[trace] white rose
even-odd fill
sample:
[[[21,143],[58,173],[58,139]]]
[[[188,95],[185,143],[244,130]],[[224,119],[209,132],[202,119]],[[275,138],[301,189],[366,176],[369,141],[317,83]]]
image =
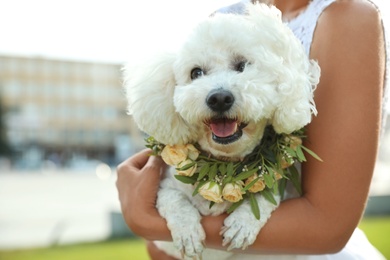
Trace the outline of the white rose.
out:
[[[223,202],[221,188],[218,184],[212,181],[210,181],[206,183],[199,188],[198,193],[202,196],[207,200],[212,201],[216,203],[221,203]]]

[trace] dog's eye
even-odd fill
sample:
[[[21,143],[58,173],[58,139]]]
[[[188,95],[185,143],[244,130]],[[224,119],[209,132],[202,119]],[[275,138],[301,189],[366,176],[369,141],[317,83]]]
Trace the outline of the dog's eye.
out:
[[[243,72],[246,66],[246,61],[242,61],[238,63],[235,65],[235,70],[239,72]]]
[[[198,78],[204,75],[204,73],[202,69],[198,68],[194,68],[193,70],[192,68],[191,75],[191,79],[193,80]]]

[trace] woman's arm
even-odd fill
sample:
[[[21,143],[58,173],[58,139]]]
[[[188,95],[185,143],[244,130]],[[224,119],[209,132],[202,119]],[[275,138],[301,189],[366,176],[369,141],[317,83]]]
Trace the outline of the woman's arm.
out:
[[[309,253],[316,254],[337,252],[345,245],[360,219],[365,206],[376,158],[380,122],[382,91],[384,72],[384,49],[383,34],[379,16],[375,8],[364,1],[338,1],[325,10],[318,23],[310,56],[318,61],[322,69],[321,81],[315,93],[315,99],[319,113],[309,126],[307,133],[309,138],[305,145],[320,155],[324,162],[319,162],[307,156],[308,160],[302,167],[303,188],[304,194],[301,198],[284,201],[274,213],[260,233],[255,243],[244,252],[257,253]],[[132,230],[137,234],[149,240],[170,240],[170,234],[165,222],[154,207],[159,178],[159,167],[150,158],[148,162],[143,153],[118,167],[118,187],[124,218]],[[206,232],[206,243],[207,247],[222,248],[222,239],[219,234],[226,214],[216,217],[204,217],[202,223]]]
[[[254,245],[249,248],[255,252],[259,250],[264,252],[309,253],[315,254],[336,252],[342,249],[358,224],[365,207],[376,158],[381,115],[381,107],[384,73],[384,44],[382,26],[377,10],[366,1],[338,1],[325,10],[318,22],[311,51],[311,58],[317,59],[322,70],[320,83],[315,93],[318,115],[307,128],[308,140],[305,145],[320,155],[324,162],[320,162],[308,156],[308,162],[302,165],[302,173],[303,197],[282,202],[260,233]],[[219,227],[214,230],[207,229],[208,245],[218,246],[221,239],[215,235]]]
[[[302,167],[303,197],[286,201],[276,210],[260,233],[255,243],[248,249],[254,251],[296,253],[311,253],[315,254],[336,252],[342,249],[356,227],[364,210],[376,159],[381,116],[381,105],[384,74],[384,44],[382,27],[377,10],[370,4],[364,1],[339,1],[327,8],[320,18],[315,33],[311,51],[311,58],[317,59],[322,70],[320,83],[315,93],[318,115],[307,128],[308,141],[304,144],[317,153],[325,162],[320,162],[307,156],[308,160]],[[218,247],[222,239],[216,235],[224,218],[216,219],[206,218],[203,223],[206,228],[207,245]]]

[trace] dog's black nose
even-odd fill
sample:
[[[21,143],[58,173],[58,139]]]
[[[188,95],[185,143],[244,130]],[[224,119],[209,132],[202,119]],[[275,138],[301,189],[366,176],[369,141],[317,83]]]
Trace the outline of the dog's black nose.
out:
[[[210,109],[216,112],[224,112],[230,109],[232,106],[234,102],[234,97],[230,91],[228,91],[220,89],[215,89],[217,90],[211,90],[206,99],[207,104]]]

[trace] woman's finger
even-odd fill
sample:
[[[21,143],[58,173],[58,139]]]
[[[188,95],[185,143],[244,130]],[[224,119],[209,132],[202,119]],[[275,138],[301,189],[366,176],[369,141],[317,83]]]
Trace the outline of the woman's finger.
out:
[[[122,163],[128,165],[129,167],[133,167],[137,169],[142,169],[148,161],[151,153],[153,152],[149,149],[145,149],[137,153]]]
[[[155,203],[156,196],[150,196],[151,193],[157,195],[157,192],[163,173],[166,169],[166,165],[161,158],[154,156],[150,156],[147,162],[144,167],[140,170],[139,174],[138,192],[140,193],[137,195],[150,199],[149,202],[151,203]]]
[[[158,169],[158,173],[162,173],[166,169],[167,165],[165,163],[161,158],[162,157],[154,156],[149,156],[149,157],[144,167],[147,172],[150,169]]]
[[[117,187],[121,182],[125,182],[126,183],[129,178],[132,179],[140,175],[140,171],[145,165],[148,161],[150,156],[151,150],[149,149],[145,149],[140,152],[134,155],[118,165],[117,170]]]

